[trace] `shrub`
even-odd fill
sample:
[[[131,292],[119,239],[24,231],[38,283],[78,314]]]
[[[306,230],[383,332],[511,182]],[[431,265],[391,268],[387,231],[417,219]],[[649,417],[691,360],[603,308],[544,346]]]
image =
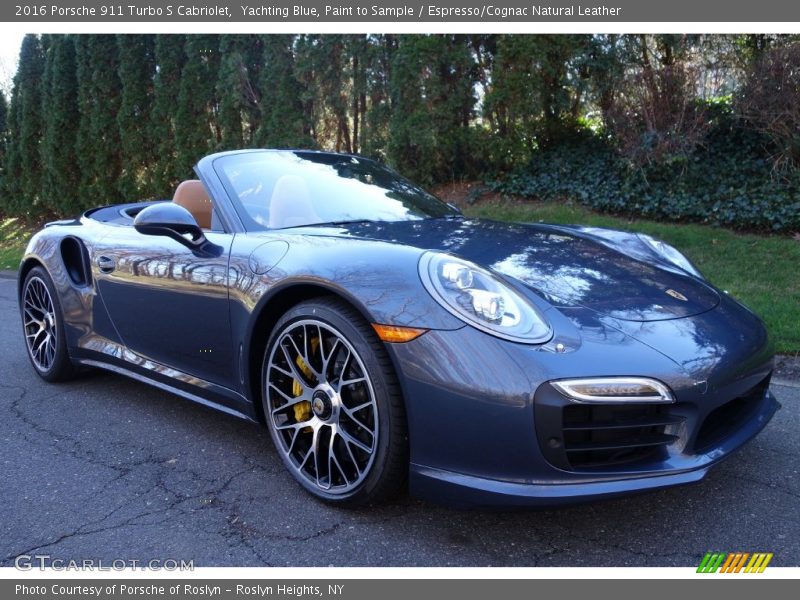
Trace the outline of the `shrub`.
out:
[[[767,51],[750,66],[741,94],[738,106],[741,116],[754,128],[761,132],[773,143],[775,166],[782,170],[800,167],[800,42],[786,46],[778,46]]]
[[[536,199],[569,199],[600,211],[676,221],[694,221],[745,229],[756,229],[783,232],[800,230],[800,170],[789,171],[781,178],[770,177],[770,159],[764,150],[765,139],[762,134],[741,127],[732,115],[728,105],[706,108],[709,118],[709,134],[686,156],[671,156],[639,167],[621,158],[613,146],[600,136],[585,132],[570,143],[536,152],[527,167],[488,182],[494,190]]]
[[[681,62],[655,69],[648,64],[641,71],[628,75],[619,82],[614,102],[605,115],[609,129],[617,141],[621,154],[637,166],[688,155],[704,137],[706,124],[701,105],[697,101],[697,72]]]

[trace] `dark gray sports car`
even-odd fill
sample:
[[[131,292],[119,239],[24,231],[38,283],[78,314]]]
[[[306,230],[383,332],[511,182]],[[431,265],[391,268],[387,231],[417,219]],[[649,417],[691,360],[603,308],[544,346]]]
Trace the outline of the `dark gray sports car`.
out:
[[[20,268],[19,299],[28,354],[37,373],[49,382],[69,378],[85,367],[99,367],[138,379],[241,417],[265,423],[287,469],[308,492],[332,503],[354,505],[386,499],[409,483],[412,494],[463,505],[547,505],[654,489],[701,480],[709,467],[758,434],[779,406],[769,391],[773,353],[763,324],[752,312],[712,286],[677,250],[648,236],[594,228],[502,223],[469,219],[384,166],[360,157],[319,152],[254,150],[222,153],[203,158],[195,168],[199,179],[181,182],[172,200],[97,207],[76,219],[51,223],[31,239]]]

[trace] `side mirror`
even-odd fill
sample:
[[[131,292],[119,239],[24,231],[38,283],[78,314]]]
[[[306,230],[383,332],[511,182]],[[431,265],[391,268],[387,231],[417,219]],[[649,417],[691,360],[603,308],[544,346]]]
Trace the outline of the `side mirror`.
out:
[[[134,219],[134,228],[143,235],[168,236],[195,252],[207,253],[213,245],[206,238],[203,232],[190,212],[181,206],[170,202],[164,202],[151,205],[141,210]]]

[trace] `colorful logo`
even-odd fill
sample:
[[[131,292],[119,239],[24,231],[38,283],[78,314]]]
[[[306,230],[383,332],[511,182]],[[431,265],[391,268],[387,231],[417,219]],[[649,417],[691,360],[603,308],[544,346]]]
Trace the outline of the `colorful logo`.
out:
[[[727,553],[707,552],[697,569],[697,573],[737,573],[741,572],[748,573],[762,573],[767,567],[773,557],[773,553],[749,553],[743,552]]]

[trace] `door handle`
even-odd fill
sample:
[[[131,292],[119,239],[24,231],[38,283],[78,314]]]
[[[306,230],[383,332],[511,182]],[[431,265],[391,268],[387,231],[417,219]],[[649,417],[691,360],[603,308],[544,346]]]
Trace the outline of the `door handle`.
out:
[[[101,255],[96,259],[96,263],[100,271],[104,273],[109,273],[113,272],[116,266],[114,259]]]

